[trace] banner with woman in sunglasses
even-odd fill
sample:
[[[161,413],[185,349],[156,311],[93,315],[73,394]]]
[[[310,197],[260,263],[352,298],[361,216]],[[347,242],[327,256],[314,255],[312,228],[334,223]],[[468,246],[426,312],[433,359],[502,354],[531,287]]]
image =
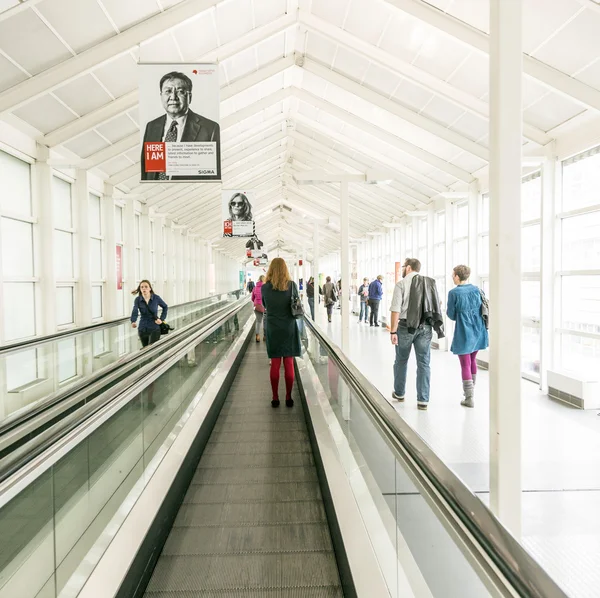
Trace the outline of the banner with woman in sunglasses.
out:
[[[255,233],[255,227],[252,210],[252,204],[254,200],[254,192],[243,190],[222,190],[222,197],[223,237],[252,237]]]
[[[219,112],[219,81],[218,66],[213,64],[157,64],[141,64],[140,69],[140,98],[139,105],[142,139],[141,166],[141,181],[160,182],[219,181],[221,177]]]

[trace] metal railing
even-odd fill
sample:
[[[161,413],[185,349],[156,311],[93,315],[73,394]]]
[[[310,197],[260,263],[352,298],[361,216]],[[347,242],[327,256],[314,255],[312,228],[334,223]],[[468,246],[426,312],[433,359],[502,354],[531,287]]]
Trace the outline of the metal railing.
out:
[[[406,423],[377,389],[309,317],[305,317],[304,322],[332,360],[353,393],[358,399],[398,459],[419,483],[429,500],[454,528],[454,536],[458,536],[478,566],[498,588],[510,588],[511,592],[505,595],[516,595],[525,598],[568,598],[566,594],[485,505],[434,452],[420,436]]]

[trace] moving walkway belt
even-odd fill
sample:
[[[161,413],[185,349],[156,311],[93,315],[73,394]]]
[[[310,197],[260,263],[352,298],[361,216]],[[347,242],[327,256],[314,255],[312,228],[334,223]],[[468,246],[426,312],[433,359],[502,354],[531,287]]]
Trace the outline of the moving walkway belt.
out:
[[[173,595],[198,596],[265,596],[315,598],[337,598],[343,595],[313,455],[300,400],[295,392],[295,407],[270,408],[269,362],[263,346],[252,343],[247,350],[202,456],[145,593],[148,598],[166,598]]]

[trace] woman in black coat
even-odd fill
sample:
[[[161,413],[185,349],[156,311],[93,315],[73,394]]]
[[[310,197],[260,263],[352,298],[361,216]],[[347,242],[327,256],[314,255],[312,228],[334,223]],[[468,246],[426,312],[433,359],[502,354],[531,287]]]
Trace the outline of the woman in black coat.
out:
[[[285,261],[281,258],[274,258],[270,264],[265,283],[262,287],[262,300],[266,310],[266,342],[268,355],[271,360],[270,378],[272,389],[272,407],[279,407],[280,403],[278,395],[281,361],[284,363],[286,390],[286,407],[292,407],[294,403],[291,395],[294,382],[294,357],[299,357],[301,353],[300,335],[296,321],[291,311],[291,303],[293,294],[298,294],[298,290],[290,275]]]

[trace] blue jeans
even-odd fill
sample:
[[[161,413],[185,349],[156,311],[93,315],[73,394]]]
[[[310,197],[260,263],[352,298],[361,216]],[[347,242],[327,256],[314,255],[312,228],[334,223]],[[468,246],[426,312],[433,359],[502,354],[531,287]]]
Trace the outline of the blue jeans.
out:
[[[432,338],[432,330],[431,326],[424,325],[411,335],[406,327],[399,326],[397,330],[398,334],[398,344],[396,348],[396,358],[394,364],[394,393],[401,397],[405,397],[408,360],[412,349],[414,344],[417,363],[417,402],[428,403],[430,391],[430,345]]]
[[[308,297],[308,301],[311,315],[311,318],[314,322],[314,297]]]
[[[361,301],[360,306],[359,322],[363,320],[364,317],[365,324],[368,320],[369,316],[369,307],[367,302],[365,302]]]

